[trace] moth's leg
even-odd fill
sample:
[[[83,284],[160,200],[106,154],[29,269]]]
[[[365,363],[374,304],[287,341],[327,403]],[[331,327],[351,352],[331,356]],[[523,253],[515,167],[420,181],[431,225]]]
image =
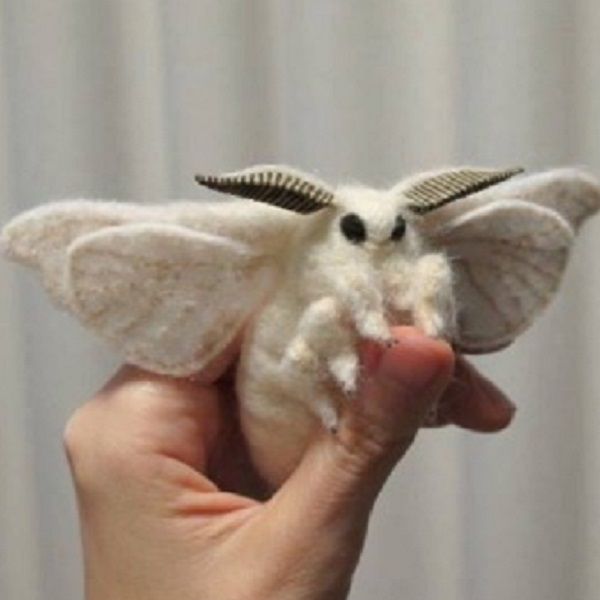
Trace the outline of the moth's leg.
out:
[[[359,370],[360,369],[358,356],[355,350],[340,353],[330,358],[328,362],[330,372],[346,396],[349,397],[356,393],[357,389]]]
[[[314,377],[318,375],[318,371],[320,367],[320,361],[318,356],[314,349],[310,346],[307,339],[302,334],[297,334],[288,345],[286,349],[280,364],[280,372],[290,379],[295,379],[300,375],[305,374]]]
[[[284,369],[310,373],[313,378],[317,378],[324,364],[343,391],[348,394],[355,392],[359,366],[353,333],[350,327],[345,323],[346,319],[341,306],[333,297],[325,297],[309,305],[299,322],[297,334],[289,345],[282,362]]]
[[[341,388],[347,394],[355,393],[359,368],[359,364],[356,349],[356,340],[344,314],[342,306],[332,297],[325,297],[313,303],[306,312],[298,330],[303,331],[304,338],[323,362],[327,364],[328,370]]]
[[[326,390],[318,389],[322,386],[316,386],[313,394],[307,397],[307,403],[311,411],[319,420],[326,429],[331,432],[336,432],[338,428],[340,420],[340,416],[337,404],[331,396],[327,394]]]
[[[450,338],[455,331],[456,313],[452,283],[452,272],[449,259],[445,255],[432,253],[422,257],[414,264],[414,277],[412,287],[412,309],[415,325],[425,334],[435,338]]]
[[[317,417],[324,427],[330,431],[336,431],[339,421],[338,407],[333,397],[327,394],[324,384],[326,373],[319,350],[323,338],[332,328],[329,322],[323,323],[323,308],[326,303],[322,299],[309,305],[299,321],[296,334],[289,343],[279,364],[279,378],[282,386],[288,389],[295,397],[300,398],[307,408]]]
[[[301,324],[305,329],[306,338],[322,361],[326,363],[330,373],[345,394],[353,394],[356,390],[359,367],[355,336],[342,307],[338,301],[332,297],[325,297],[312,304],[305,315],[306,319]]]
[[[336,295],[349,313],[356,329],[361,337],[388,344],[393,343],[394,339],[388,322],[385,316],[385,306],[381,286],[376,278],[363,275],[348,269],[338,275],[332,280],[335,287]]]
[[[280,369],[291,377],[295,377],[299,373],[305,373],[313,379],[319,376],[322,365],[320,349],[335,324],[335,308],[333,299],[324,298],[310,304],[305,310],[298,323],[296,333],[289,343],[285,351],[281,362]]]
[[[339,420],[338,407],[333,397],[327,394],[323,380],[323,366],[313,349],[308,347],[305,340],[296,337],[290,345],[279,365],[278,374],[278,379],[282,388],[295,397],[301,399],[302,403],[317,417],[324,427],[331,431],[336,431]]]
[[[385,263],[382,268],[384,283],[384,294],[386,302],[397,320],[393,324],[405,324],[411,321],[412,316],[414,276],[414,263],[408,261],[403,257],[393,257],[393,259]]]
[[[286,371],[279,371],[281,387],[299,399],[320,422],[328,431],[336,431],[338,426],[340,417],[337,402],[332,393],[329,393],[320,372],[316,371],[296,370],[288,366]],[[322,369],[322,364],[318,368]]]

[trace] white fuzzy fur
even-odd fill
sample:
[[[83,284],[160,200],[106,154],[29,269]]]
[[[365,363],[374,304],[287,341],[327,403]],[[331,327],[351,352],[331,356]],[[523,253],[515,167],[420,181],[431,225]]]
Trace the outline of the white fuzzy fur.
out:
[[[85,201],[63,202],[39,208],[18,217],[2,231],[9,257],[39,270],[52,297],[122,352],[128,361],[154,371],[182,376],[198,371],[246,326],[237,380],[242,422],[256,465],[271,484],[281,483],[295,466],[314,431],[323,425],[335,430],[342,406],[355,394],[359,372],[357,345],[361,338],[390,342],[392,324],[414,323],[430,336],[447,338],[464,351],[485,352],[510,343],[542,310],[558,286],[577,226],[600,207],[600,190],[591,178],[569,169],[519,179],[455,202],[418,218],[409,211],[404,191],[425,176],[419,175],[385,192],[359,187],[338,187],[333,206],[307,217],[248,201],[213,204],[187,202],[154,207]],[[340,232],[339,219],[350,211],[361,216],[367,227],[369,237],[363,244],[351,244]],[[393,242],[389,236],[399,213],[408,223],[405,237]]]

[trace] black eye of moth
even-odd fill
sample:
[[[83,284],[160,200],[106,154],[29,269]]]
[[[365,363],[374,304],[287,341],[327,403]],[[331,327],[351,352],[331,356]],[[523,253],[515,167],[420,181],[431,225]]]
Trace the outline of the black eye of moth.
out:
[[[366,238],[366,231],[365,224],[359,216],[353,213],[349,213],[342,218],[340,222],[340,228],[344,236],[350,241],[357,244],[363,242]]]
[[[398,215],[396,218],[395,225],[391,233],[390,239],[394,241],[398,241],[402,239],[405,233],[406,229],[406,222],[402,216]]]

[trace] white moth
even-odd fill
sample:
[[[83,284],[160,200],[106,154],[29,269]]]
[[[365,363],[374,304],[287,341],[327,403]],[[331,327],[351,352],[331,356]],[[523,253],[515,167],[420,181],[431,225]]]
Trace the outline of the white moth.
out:
[[[8,257],[38,270],[51,297],[119,350],[128,362],[158,373],[187,377],[201,369],[243,331],[243,345],[237,375],[241,422],[256,465],[268,481],[277,485],[294,469],[316,427],[335,429],[343,403],[351,400],[359,375],[357,340],[391,341],[390,325],[411,322],[428,335],[445,338],[463,353],[490,352],[510,344],[549,302],[558,287],[575,234],[582,221],[600,208],[600,187],[588,176],[574,170],[560,170],[508,180],[520,170],[487,170],[467,167],[420,174],[384,191],[354,186],[334,188],[288,167],[261,166],[215,177],[197,176],[198,182],[213,189],[251,199],[217,203],[187,202],[156,206],[73,200],[42,206],[17,217],[2,230]]]

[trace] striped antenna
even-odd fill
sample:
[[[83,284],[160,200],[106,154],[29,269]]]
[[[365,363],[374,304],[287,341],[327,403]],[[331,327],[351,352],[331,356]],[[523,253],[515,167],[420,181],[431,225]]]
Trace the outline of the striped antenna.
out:
[[[214,190],[238,196],[273,205],[288,210],[302,214],[309,214],[330,206],[334,197],[333,191],[317,179],[294,169],[287,167],[271,165],[261,165],[235,172],[214,176],[197,175],[195,179],[199,184]]]
[[[516,168],[501,170],[469,169],[463,168],[448,171],[426,178],[402,193],[410,200],[409,209],[418,214],[423,214],[458,199],[475,193],[504,181],[524,171],[522,168]]]

